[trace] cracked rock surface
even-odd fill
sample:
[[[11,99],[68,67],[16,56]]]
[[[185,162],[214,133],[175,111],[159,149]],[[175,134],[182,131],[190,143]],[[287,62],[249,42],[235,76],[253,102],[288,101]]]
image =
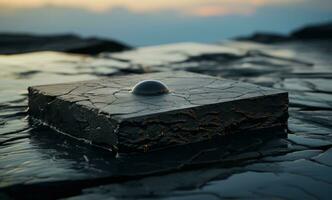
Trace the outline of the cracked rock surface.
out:
[[[77,199],[231,199],[330,199],[332,191],[331,163],[332,147],[332,97],[331,93],[332,77],[331,40],[316,40],[314,41],[298,41],[269,45],[265,45],[252,42],[236,42],[232,41],[213,45],[193,43],[187,43],[139,48],[132,51],[110,54],[104,53],[97,57],[93,57],[51,52],[40,52],[0,57],[0,175],[1,199],[11,198],[32,199],[62,198]],[[154,72],[171,72],[173,71],[187,71],[245,82],[289,92],[289,108],[288,133],[287,137],[271,137],[263,130],[260,137],[233,137],[218,142],[193,144],[158,152],[116,157],[109,152],[73,139],[40,124],[30,123],[27,112],[28,102],[26,87],[34,85],[92,80],[98,78],[112,78],[117,79],[118,75]],[[74,101],[88,104],[83,98]]]
[[[29,87],[29,112],[31,116],[48,124],[63,132],[78,138],[82,138],[102,146],[111,147],[119,152],[144,152],[176,145],[181,145],[208,140],[219,135],[229,135],[241,132],[257,131],[261,129],[278,128],[283,132],[287,127],[288,111],[288,93],[282,91],[241,82],[185,72],[165,72],[140,75],[123,76],[65,84],[60,84]],[[134,95],[130,89],[137,83],[148,79],[158,80],[166,84],[172,90],[167,94],[146,96]]]

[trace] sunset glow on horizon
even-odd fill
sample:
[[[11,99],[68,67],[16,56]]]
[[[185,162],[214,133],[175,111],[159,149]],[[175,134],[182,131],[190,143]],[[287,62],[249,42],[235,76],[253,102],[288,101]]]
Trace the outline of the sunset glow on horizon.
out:
[[[212,42],[250,34],[260,31],[286,34],[295,29],[308,24],[332,21],[332,0],[326,0],[209,0],[0,0],[0,32],[28,33],[37,34],[54,34],[71,33],[86,37],[93,37],[114,38],[126,42],[135,46],[161,44],[190,41],[201,42]]]
[[[180,0],[140,0],[139,2],[136,0],[97,0],[93,1],[89,0],[26,0],[22,1],[18,0],[0,0],[0,10],[30,9],[50,6],[83,9],[93,12],[106,12],[116,8],[123,8],[136,13],[147,13],[165,11],[175,11],[186,15],[209,16],[236,14],[240,14],[245,15],[253,13],[258,8],[263,6],[282,5],[294,4],[308,1],[306,0],[294,0],[290,1],[286,0]]]

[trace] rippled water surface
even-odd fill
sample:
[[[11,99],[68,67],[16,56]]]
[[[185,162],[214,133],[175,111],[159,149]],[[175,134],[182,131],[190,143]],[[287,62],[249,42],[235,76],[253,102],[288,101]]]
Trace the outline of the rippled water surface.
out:
[[[213,45],[189,43],[140,48],[132,51],[110,54],[104,53],[95,57],[53,52],[39,52],[6,56],[0,55],[0,185],[6,193],[0,194],[32,199],[57,198],[88,198],[99,199],[113,197],[120,199],[125,198],[174,198],[181,199],[264,198],[285,198],[328,199],[332,194],[332,57],[331,41],[314,41],[271,45],[263,45],[254,43],[234,42]],[[289,132],[287,138],[273,137],[248,137],[225,138],[225,141],[206,144],[189,145],[162,152],[138,155],[114,157],[113,153],[89,145],[60,134],[48,128],[30,121],[27,112],[27,86],[95,79],[101,77],[133,73],[144,73],[170,70],[183,70],[244,81],[288,91],[290,96],[289,121]],[[271,135],[266,132],[260,135]]]

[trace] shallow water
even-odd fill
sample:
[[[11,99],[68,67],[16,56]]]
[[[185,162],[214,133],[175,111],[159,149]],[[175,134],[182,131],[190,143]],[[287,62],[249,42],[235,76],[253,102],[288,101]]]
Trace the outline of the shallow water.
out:
[[[273,45],[262,45],[254,43],[234,42],[212,45],[190,43],[141,48],[133,51],[113,54],[104,53],[97,57],[51,52],[40,52],[7,56],[0,56],[0,185],[7,193],[16,197],[38,199],[63,197],[82,198],[175,198],[179,199],[204,198],[218,199],[225,198],[313,198],[328,199],[332,194],[332,123],[332,75],[331,42],[321,41],[302,42]],[[60,134],[48,128],[30,121],[27,112],[27,86],[94,79],[100,77],[134,73],[143,73],[170,70],[184,70],[244,81],[289,91],[290,99],[289,133],[287,137],[266,137],[232,138],[219,142],[206,143],[176,148],[168,151],[142,155],[122,156],[115,158],[112,153]],[[52,190],[53,196],[48,196]],[[29,193],[23,191],[35,191]]]

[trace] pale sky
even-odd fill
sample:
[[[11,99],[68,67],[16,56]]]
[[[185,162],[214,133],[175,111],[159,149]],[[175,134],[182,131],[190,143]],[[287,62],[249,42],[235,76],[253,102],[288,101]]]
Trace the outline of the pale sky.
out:
[[[233,14],[249,14],[255,12],[256,9],[263,6],[280,5],[289,5],[301,3],[304,3],[309,0],[0,0],[0,8],[5,9],[17,9],[36,8],[48,6],[53,6],[84,9],[95,12],[105,12],[119,7],[127,9],[131,11],[140,13],[145,12],[158,12],[166,10],[170,10],[180,12],[184,14],[188,14],[202,16],[211,16]]]
[[[182,42],[214,42],[239,36],[245,36],[260,31],[287,34],[295,29],[302,27],[306,25],[332,21],[332,0],[0,0],[0,32],[30,33],[37,34],[57,34],[72,33],[86,37],[93,36],[116,39],[135,46]]]

